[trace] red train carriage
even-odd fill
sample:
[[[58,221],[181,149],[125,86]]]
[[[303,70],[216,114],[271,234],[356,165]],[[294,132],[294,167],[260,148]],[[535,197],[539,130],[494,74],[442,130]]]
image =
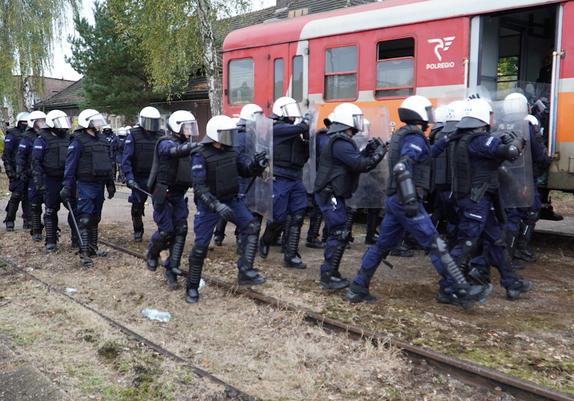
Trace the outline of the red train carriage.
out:
[[[440,95],[449,91],[480,85],[485,86],[491,93],[528,82],[545,81],[544,85],[535,84],[537,96],[543,98],[550,112],[546,132],[549,139],[549,151],[557,157],[550,170],[548,188],[574,192],[574,63],[568,55],[574,42],[574,25],[566,22],[574,20],[574,1],[507,0],[472,2],[456,0],[388,0],[345,9],[266,23],[231,32],[223,43],[224,77],[224,114],[237,115],[244,104],[255,102],[270,114],[275,99],[287,95],[299,101],[303,111],[313,101],[321,111],[321,122],[340,102],[353,102],[362,107],[386,103],[391,113],[391,123],[400,124],[397,109],[404,98],[413,94],[425,95],[435,103]]]

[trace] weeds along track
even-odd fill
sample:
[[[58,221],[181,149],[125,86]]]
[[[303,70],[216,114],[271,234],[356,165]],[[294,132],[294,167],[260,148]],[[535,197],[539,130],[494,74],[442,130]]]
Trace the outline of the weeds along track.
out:
[[[496,393],[501,389],[516,399],[525,400],[549,400],[572,401],[574,398],[568,395],[507,374],[424,348],[409,343],[363,327],[346,323],[340,320],[331,318],[324,314],[315,312],[272,297],[266,296],[256,292],[204,274],[203,279],[211,285],[220,287],[232,293],[249,298],[256,302],[302,314],[308,322],[335,331],[349,334],[355,338],[370,341],[376,344],[388,344],[396,347],[406,352],[409,357],[416,361],[425,361],[432,366],[464,383]],[[145,255],[102,239],[101,243],[117,250],[145,260]],[[184,270],[184,275],[188,274]]]

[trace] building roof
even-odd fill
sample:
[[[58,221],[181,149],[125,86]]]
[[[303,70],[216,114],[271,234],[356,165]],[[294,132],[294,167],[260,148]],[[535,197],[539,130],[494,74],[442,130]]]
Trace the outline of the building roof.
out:
[[[79,103],[84,99],[77,94],[83,88],[83,84],[82,79],[80,79],[56,94],[45,100],[37,103],[34,106],[35,109],[39,109],[48,108],[52,109],[57,108],[67,108],[78,107]]]

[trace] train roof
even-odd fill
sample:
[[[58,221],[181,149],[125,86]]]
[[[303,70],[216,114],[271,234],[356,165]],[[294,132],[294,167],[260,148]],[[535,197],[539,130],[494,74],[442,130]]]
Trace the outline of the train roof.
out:
[[[267,22],[234,31],[228,34],[223,44],[223,52],[241,49],[277,44],[341,34],[357,32],[366,30],[410,24],[441,19],[504,11],[521,8],[546,5],[561,2],[557,0],[508,0],[486,1],[442,0],[386,0],[378,2],[299,17]]]

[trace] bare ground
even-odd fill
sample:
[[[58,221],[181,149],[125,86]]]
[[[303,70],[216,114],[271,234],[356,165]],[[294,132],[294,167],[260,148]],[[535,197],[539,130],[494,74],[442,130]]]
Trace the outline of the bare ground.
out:
[[[140,260],[110,249],[108,258],[98,258],[93,269],[82,268],[68,243],[68,232],[64,229],[59,251],[47,256],[41,244],[34,244],[25,232],[0,233],[0,254],[62,290],[69,286],[78,290],[73,296],[138,333],[245,392],[262,399],[405,399],[459,400],[510,399],[507,395],[482,393],[440,375],[431,368],[411,365],[396,349],[374,348],[305,324],[298,315],[265,307],[209,286],[202,290],[199,304],[191,306],[183,301],[183,290],[171,291],[160,274],[148,272]],[[372,292],[381,299],[373,305],[350,305],[341,291],[319,291],[318,270],[323,252],[305,248],[301,242],[301,254],[309,266],[304,272],[281,268],[282,256],[275,247],[267,260],[255,260],[268,282],[255,289],[265,294],[424,346],[563,391],[574,395],[572,342],[573,332],[573,258],[551,249],[537,249],[538,261],[527,266],[524,276],[534,282],[536,288],[516,302],[507,301],[501,288],[497,286],[487,301],[466,311],[434,301],[438,277],[427,257],[419,250],[413,258],[388,258],[396,266],[392,271],[382,265],[372,282]],[[42,365],[56,382],[77,399],[226,399],[221,389],[133,342],[90,313],[7,268],[0,272],[0,338]],[[127,189],[120,189],[115,199],[105,202],[101,237],[143,252],[146,245],[132,243]],[[236,276],[233,229],[229,224],[223,247],[216,247],[208,256],[204,273],[233,282]],[[354,245],[345,254],[341,272],[352,278],[367,247],[364,241],[364,226],[356,225]],[[173,317],[169,323],[150,322],[140,312],[148,307],[169,311]],[[146,218],[146,240],[153,231],[150,206]],[[554,201],[556,210],[574,203],[567,197]],[[189,233],[187,250],[191,249],[194,234]]]

